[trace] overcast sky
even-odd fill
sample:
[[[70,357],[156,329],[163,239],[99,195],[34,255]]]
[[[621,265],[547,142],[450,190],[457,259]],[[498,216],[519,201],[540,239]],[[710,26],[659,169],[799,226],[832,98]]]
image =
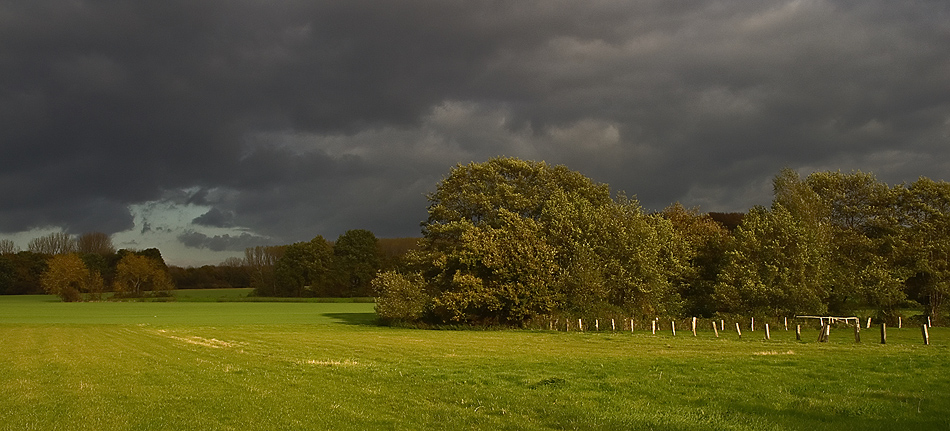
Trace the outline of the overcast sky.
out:
[[[0,238],[13,238],[23,249],[30,238],[53,231],[110,233],[119,248],[159,247],[170,264],[216,263],[253,245],[291,243],[321,235],[332,240],[348,229],[369,229],[379,237],[418,236],[426,213],[426,195],[454,165],[504,155],[564,165],[637,198],[650,211],[678,202],[707,211],[740,211],[771,201],[771,178],[786,166],[805,174],[818,170],[869,171],[891,185],[923,177],[950,180],[950,1],[587,0],[489,1],[471,0],[325,1],[185,0],[0,0]]]

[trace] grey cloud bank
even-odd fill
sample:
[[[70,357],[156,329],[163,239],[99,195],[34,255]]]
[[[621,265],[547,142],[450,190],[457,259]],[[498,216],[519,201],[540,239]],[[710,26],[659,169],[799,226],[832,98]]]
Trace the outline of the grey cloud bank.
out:
[[[330,1],[0,1],[0,236],[18,238],[35,229],[113,232],[122,246],[159,246],[171,261],[191,262],[220,257],[254,242],[285,243],[322,235],[331,239],[348,229],[368,228],[379,236],[416,236],[425,214],[425,195],[454,164],[508,155],[562,164],[637,197],[645,207],[656,210],[676,201],[714,211],[741,211],[770,200],[770,178],[786,165],[801,171],[862,169],[889,183],[950,176],[950,6],[947,2],[821,1],[464,1]]]

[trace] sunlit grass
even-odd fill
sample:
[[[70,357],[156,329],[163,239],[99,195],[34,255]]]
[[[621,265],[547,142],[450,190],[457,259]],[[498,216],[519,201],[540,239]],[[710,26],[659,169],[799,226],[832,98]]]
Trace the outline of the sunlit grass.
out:
[[[888,345],[880,345],[868,329],[856,345],[851,329],[834,330],[830,343],[817,343],[817,329],[807,329],[798,343],[792,331],[772,331],[772,340],[766,341],[762,332],[724,333],[717,340],[711,331],[653,334],[648,332],[446,331],[372,327],[372,304],[266,303],[104,303],[64,304],[34,299],[0,299],[0,430],[201,429],[205,430],[336,429],[544,429],[804,430],[947,429],[950,424],[950,329],[931,328],[931,346],[923,346],[918,327],[889,331]]]

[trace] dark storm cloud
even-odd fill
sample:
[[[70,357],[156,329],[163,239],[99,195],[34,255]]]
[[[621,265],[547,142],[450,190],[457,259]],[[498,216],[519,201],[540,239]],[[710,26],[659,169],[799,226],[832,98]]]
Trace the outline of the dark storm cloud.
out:
[[[213,208],[197,218],[193,219],[192,223],[199,225],[211,227],[219,227],[224,228],[233,227],[233,214],[221,210],[217,208]]]
[[[425,216],[425,195],[452,165],[504,154],[561,163],[637,197],[654,210],[678,200],[712,210],[742,210],[769,200],[769,178],[785,165],[799,169],[862,169],[890,182],[913,180],[919,175],[950,179],[950,54],[950,6],[945,2],[825,1],[820,0],[703,2],[637,1],[241,1],[0,1],[0,233],[45,226],[113,232],[131,228],[130,204],[161,200],[211,208],[192,220],[196,227],[241,227],[285,243],[365,227],[381,236],[414,235]],[[180,237],[190,246],[210,248],[212,236],[194,231]],[[233,235],[214,244],[237,244]]]
[[[272,240],[246,233],[234,236],[227,234],[210,236],[193,231],[186,231],[178,236],[179,241],[187,247],[202,249],[207,249],[213,251],[243,251],[247,248],[256,246],[272,244]]]

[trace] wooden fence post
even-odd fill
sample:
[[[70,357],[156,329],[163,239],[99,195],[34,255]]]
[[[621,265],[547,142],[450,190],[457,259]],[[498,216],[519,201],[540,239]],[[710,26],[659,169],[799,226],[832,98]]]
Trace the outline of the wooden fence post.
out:
[[[860,322],[856,322],[854,329],[855,341],[856,343],[860,343]]]
[[[740,326],[738,322],[736,322],[736,328],[739,339],[741,339],[741,331]]]
[[[615,319],[612,318],[611,321],[611,325],[612,331],[616,332]]]
[[[767,322],[765,325],[765,338],[766,340],[770,340],[770,330],[769,325]]]
[[[797,325],[796,326],[796,339],[797,341],[801,341],[801,325],[799,324]]]
[[[696,325],[697,319],[698,318],[694,317],[692,319],[692,333],[695,338],[696,336]]]
[[[902,327],[902,318],[900,315],[898,318],[898,328],[901,329]]]
[[[657,321],[655,320],[653,321],[652,322],[652,334],[655,335],[656,333],[656,326]]]
[[[597,331],[601,330],[599,328],[599,319],[595,319],[595,330]]]
[[[788,331],[788,326],[787,317],[784,317],[784,330],[787,331]]]
[[[886,344],[886,323],[882,322],[881,325],[880,330],[881,340],[881,344]]]
[[[925,345],[929,345],[929,334],[928,329],[926,324],[925,323],[922,327],[922,332],[923,340]]]
[[[671,321],[672,336],[673,335],[674,336],[676,335],[675,322],[676,321]]]
[[[634,331],[634,321],[631,317],[630,322],[630,330],[632,334]]]
[[[578,331],[583,332],[584,330],[582,322],[582,319],[579,318],[578,321]]]
[[[712,321],[712,327],[713,327],[716,338],[719,338],[719,334],[716,323],[715,321]]]
[[[753,333],[755,329],[754,318],[754,317],[751,318],[751,319],[750,329]]]
[[[871,317],[868,317],[866,327],[866,329],[870,328],[871,322]]]

